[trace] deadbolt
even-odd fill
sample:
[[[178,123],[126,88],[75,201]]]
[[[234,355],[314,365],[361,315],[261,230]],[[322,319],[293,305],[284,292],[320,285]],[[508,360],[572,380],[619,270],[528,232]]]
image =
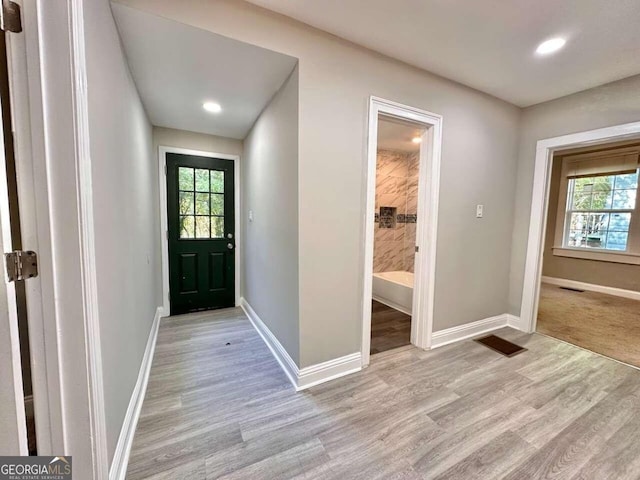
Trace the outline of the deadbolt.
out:
[[[227,246],[228,249],[230,250],[234,248],[234,245],[232,243],[228,243]]]
[[[233,238],[233,234],[232,233],[228,233],[227,236],[228,239],[232,239]]]

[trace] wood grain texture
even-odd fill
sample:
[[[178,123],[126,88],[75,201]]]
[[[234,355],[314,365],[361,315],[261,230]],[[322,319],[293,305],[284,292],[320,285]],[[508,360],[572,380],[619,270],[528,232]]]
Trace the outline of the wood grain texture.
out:
[[[394,309],[374,300],[372,302],[371,329],[371,339],[370,352],[372,355],[410,344],[411,328],[411,316]]]
[[[161,325],[147,394],[133,445],[127,478],[131,480],[148,479],[376,479],[633,479],[640,477],[640,371],[545,336],[523,334],[507,328],[496,333],[529,349],[517,357],[507,358],[469,340],[427,352],[406,346],[376,354],[367,370],[296,393],[268,350],[239,308],[168,318]]]

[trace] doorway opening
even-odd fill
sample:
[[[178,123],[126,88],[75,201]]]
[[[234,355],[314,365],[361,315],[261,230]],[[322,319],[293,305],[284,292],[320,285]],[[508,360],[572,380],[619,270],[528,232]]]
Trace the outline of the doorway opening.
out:
[[[637,352],[637,344],[640,340],[640,285],[636,280],[640,271],[640,206],[637,201],[638,181],[640,173],[640,122],[559,137],[538,142],[528,250],[521,310],[521,321],[528,331],[541,333],[636,367],[640,367],[640,356]]]
[[[363,311],[363,336],[362,351],[363,365],[368,365],[371,355],[409,344],[424,348],[430,348],[432,327],[438,190],[442,118],[435,114],[373,97],[370,105],[369,128],[367,197]]]
[[[167,233],[162,240],[164,307],[167,316],[197,311],[237,306],[239,302],[240,269],[239,244],[239,197],[240,193],[239,156],[161,146],[159,150],[161,204],[163,208],[161,216],[161,229]]]

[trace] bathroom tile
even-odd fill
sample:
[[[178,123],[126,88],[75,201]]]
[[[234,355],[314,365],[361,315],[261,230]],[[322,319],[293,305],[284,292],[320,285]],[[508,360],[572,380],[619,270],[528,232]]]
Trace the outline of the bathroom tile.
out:
[[[419,175],[419,154],[415,153],[415,154],[410,155],[408,159],[408,176],[411,178],[417,178]]]
[[[408,178],[406,184],[406,194],[409,196],[417,196],[419,187],[417,178]]]
[[[417,195],[408,195],[407,198],[406,206],[406,210],[407,214],[417,214],[418,200],[418,199]]]
[[[374,249],[378,246],[377,242],[381,242],[393,240],[395,239],[395,230],[393,229],[379,228],[375,228],[374,238],[375,242]]]
[[[385,241],[376,243],[374,247],[374,271],[390,271],[402,269],[404,265],[403,242],[394,240],[392,241]]]
[[[396,187],[396,193],[403,195],[405,195],[407,191],[407,185],[408,179],[405,177],[390,177],[395,179]]]
[[[379,153],[377,163],[377,174],[383,176],[399,177],[406,178],[408,175],[408,162],[406,157],[390,152]]]
[[[399,241],[404,241],[405,237],[405,224],[398,224],[394,230],[393,229],[394,235],[394,240]]]
[[[414,223],[409,223],[404,225],[405,231],[405,236],[404,238],[405,244],[408,243],[415,245],[416,243],[416,224]]]
[[[404,209],[406,206],[406,196],[399,194],[383,194],[379,196],[379,204],[378,208],[387,207],[394,207],[398,208],[402,207]]]
[[[376,188],[376,195],[385,194],[395,194],[398,192],[398,188],[397,181],[401,180],[403,184],[402,190],[406,184],[403,179],[398,179],[395,177],[385,176],[381,175],[377,175]]]

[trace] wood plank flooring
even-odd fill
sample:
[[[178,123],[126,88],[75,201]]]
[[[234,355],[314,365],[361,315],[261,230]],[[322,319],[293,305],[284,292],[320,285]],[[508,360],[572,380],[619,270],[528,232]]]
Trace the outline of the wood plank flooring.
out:
[[[562,289],[558,286],[542,283],[541,288],[537,327],[537,331],[635,366],[640,367],[640,301],[588,291],[578,292]]]
[[[162,321],[147,392],[130,459],[127,479],[340,479],[560,479],[636,479],[640,477],[640,371],[542,335],[527,335],[506,328],[497,333],[529,350],[510,359],[470,340],[426,352],[409,345],[375,355],[368,369],[296,394],[265,345],[239,309],[170,318]]]
[[[411,316],[394,309],[374,300],[373,299],[372,304],[371,337],[371,341],[370,352],[372,355],[410,344],[411,326]]]

